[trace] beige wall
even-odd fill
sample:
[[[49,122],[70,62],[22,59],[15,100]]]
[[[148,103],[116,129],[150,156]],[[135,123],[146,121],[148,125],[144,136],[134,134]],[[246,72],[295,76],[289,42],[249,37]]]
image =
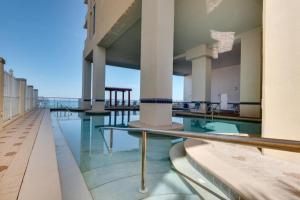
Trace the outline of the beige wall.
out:
[[[95,45],[99,43],[104,36],[108,33],[113,26],[120,18],[132,4],[135,0],[89,0],[87,16],[88,22],[87,21],[88,27],[88,29],[92,30],[93,23],[92,21],[93,17],[90,16],[93,12],[93,6],[96,5],[96,31],[94,35],[92,35],[89,39],[89,35],[88,34],[84,53],[86,55],[85,56],[91,52]]]
[[[300,67],[299,63],[300,53],[300,23],[299,16],[300,0],[294,0],[284,1],[280,0],[264,0],[264,45],[263,50],[264,54],[263,73],[263,126],[262,128],[264,137],[296,140],[300,141]],[[282,152],[270,151],[269,150],[264,152],[288,159],[295,162],[300,162],[300,154],[295,154]]]

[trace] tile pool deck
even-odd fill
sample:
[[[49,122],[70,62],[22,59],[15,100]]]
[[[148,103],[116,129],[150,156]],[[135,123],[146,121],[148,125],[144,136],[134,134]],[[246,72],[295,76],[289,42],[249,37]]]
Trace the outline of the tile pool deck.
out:
[[[27,114],[19,118],[13,122],[3,129],[0,133],[0,191],[1,199],[16,199],[18,195],[27,165],[32,149],[34,143],[38,132],[41,121],[45,111],[38,110]]]
[[[58,175],[58,170],[55,170],[56,157],[52,157],[55,152],[54,143],[51,144],[52,135],[50,114],[49,110],[35,110],[20,117],[3,129],[0,133],[0,186],[0,200],[33,199],[41,199],[46,200],[55,199],[60,200],[60,189]]]

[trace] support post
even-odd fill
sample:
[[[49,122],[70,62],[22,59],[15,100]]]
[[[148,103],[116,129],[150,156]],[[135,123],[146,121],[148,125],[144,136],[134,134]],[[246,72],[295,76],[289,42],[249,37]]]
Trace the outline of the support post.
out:
[[[261,88],[262,58],[262,32],[261,27],[241,34],[241,59],[240,82],[240,117],[248,117],[261,118]]]
[[[106,49],[102,47],[96,46],[93,50],[93,86],[92,88],[93,92],[93,96],[92,111],[98,113],[106,112],[105,111],[104,105],[105,99],[105,74],[106,54]]]
[[[142,0],[142,10],[141,47],[141,92],[140,115],[140,123],[142,126],[161,127],[172,127],[172,84],[173,66],[174,22],[174,10],[175,4],[174,0]]]
[[[115,107],[119,106],[117,104],[117,91],[115,91]]]
[[[109,102],[111,108],[112,106],[112,91],[110,89],[109,94]]]
[[[130,107],[131,103],[130,104],[131,98],[131,94],[130,96],[131,91],[129,89],[128,94],[128,107]]]
[[[147,143],[147,135],[146,131],[143,131],[142,134],[142,141],[141,158],[142,156],[141,161],[141,185],[140,192],[143,193],[147,193],[146,182],[145,184],[146,179],[145,181],[146,175],[146,164],[147,160],[146,159]]]
[[[91,108],[91,62],[90,62],[83,58],[82,71],[82,100],[81,105],[82,109],[87,110]]]
[[[300,86],[299,82],[300,72],[299,62],[300,52],[299,38],[300,32],[300,20],[295,20],[299,14],[300,0],[290,0],[285,3],[280,0],[264,0],[264,21],[263,32],[264,36],[263,45],[263,89],[262,136],[268,138],[272,138],[294,140],[300,141],[299,127],[300,119],[299,121],[300,111],[299,107],[300,97]],[[300,164],[300,157],[299,153],[292,153],[269,150],[264,150],[264,153],[274,156],[282,158],[295,163]]]
[[[192,74],[191,78],[192,92],[192,101],[195,102],[200,103],[200,112],[205,113],[207,112],[207,105],[210,103],[211,99],[211,79],[212,61],[212,57],[213,59],[212,53],[208,45],[204,44],[187,51],[186,60],[191,61],[192,63]]]
[[[122,105],[124,108],[125,104],[124,95],[124,91],[122,91]]]

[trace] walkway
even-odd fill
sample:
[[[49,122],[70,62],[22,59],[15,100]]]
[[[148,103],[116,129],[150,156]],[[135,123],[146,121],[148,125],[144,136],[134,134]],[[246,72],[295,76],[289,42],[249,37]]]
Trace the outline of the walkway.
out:
[[[0,133],[0,200],[13,200],[17,199],[19,192],[23,179],[36,137],[40,127],[41,122],[45,113],[45,110],[36,110],[25,115],[21,117],[3,129]]]

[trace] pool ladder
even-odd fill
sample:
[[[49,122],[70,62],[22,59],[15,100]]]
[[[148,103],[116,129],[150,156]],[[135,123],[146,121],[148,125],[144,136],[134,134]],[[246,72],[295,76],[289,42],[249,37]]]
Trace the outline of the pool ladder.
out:
[[[220,105],[213,106],[215,105],[213,104],[211,104],[208,108],[209,111],[210,109],[210,115],[212,122],[214,119],[215,110],[217,113],[219,113],[220,107],[219,109]]]

